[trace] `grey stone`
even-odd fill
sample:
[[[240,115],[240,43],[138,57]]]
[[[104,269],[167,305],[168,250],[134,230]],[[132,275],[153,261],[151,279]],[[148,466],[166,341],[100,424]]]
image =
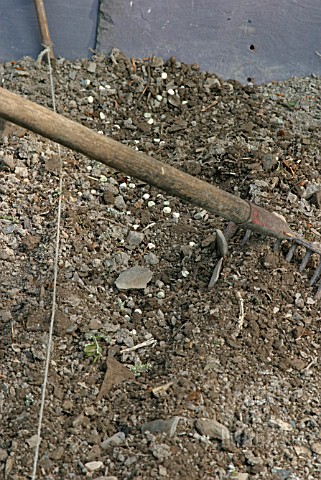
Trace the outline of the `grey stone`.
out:
[[[8,454],[6,450],[1,448],[0,449],[0,462],[5,462],[8,457]]]
[[[150,252],[148,254],[144,256],[144,258],[146,262],[147,265],[157,265],[159,263],[159,259],[154,253]]]
[[[109,447],[114,446],[118,446],[124,443],[125,441],[125,434],[122,432],[117,432],[117,433],[108,438],[101,443],[101,447],[102,449],[106,449]]]
[[[276,158],[271,154],[269,152],[268,154],[264,154],[262,157],[262,161],[263,169],[266,171],[270,171],[277,162]]]
[[[229,430],[223,425],[214,419],[201,418],[196,421],[195,426],[198,432],[202,435],[207,436],[211,438],[218,439],[224,441],[229,441],[231,436]]]
[[[155,458],[161,461],[167,458],[171,455],[171,447],[165,444],[157,444],[159,445],[154,445],[152,449],[152,453]]]
[[[121,290],[134,289],[144,289],[150,281],[152,279],[153,273],[147,268],[135,266],[121,273],[118,277],[115,282],[116,286]]]
[[[167,420],[159,419],[144,423],[141,427],[142,434],[143,433],[147,431],[148,431],[153,434],[158,433],[165,433],[171,437],[175,434],[180,417],[179,416],[175,416]]]
[[[88,64],[87,71],[90,73],[95,73],[96,71],[96,63],[94,62],[89,62]]]
[[[115,199],[114,203],[115,207],[119,209],[120,210],[125,210],[126,208],[126,204],[122,195],[119,195],[115,197]]]
[[[130,248],[134,248],[138,246],[144,239],[145,236],[144,233],[135,231],[130,231],[127,237],[127,243]]]

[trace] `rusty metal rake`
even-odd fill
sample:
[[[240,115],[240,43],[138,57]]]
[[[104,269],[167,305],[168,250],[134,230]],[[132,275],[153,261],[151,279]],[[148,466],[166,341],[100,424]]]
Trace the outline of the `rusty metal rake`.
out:
[[[300,265],[300,271],[305,269],[312,255],[319,255],[319,263],[310,281],[311,286],[316,284],[321,274],[321,246],[305,241],[298,233],[294,232],[283,218],[260,207],[246,200],[242,199],[140,152],[134,150],[120,143],[105,136],[100,135],[86,127],[25,99],[0,87],[0,117],[30,130],[109,166],[126,174],[137,178],[183,200],[203,208],[230,221],[235,225],[228,228],[228,235],[238,228],[246,229],[244,244],[248,239],[252,231],[276,239],[275,250],[279,250],[282,240],[289,240],[292,244],[285,260],[290,262],[298,245],[306,249],[306,253]],[[318,300],[321,296],[321,285],[319,284],[315,297]]]

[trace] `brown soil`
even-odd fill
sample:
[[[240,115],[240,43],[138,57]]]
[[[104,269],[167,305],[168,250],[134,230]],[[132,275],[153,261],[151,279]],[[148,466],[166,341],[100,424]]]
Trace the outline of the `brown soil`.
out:
[[[86,478],[147,479],[319,479],[321,474],[320,357],[320,303],[312,299],[317,289],[308,283],[320,258],[312,258],[307,268],[299,273],[300,248],[291,264],[284,261],[289,245],[285,243],[280,254],[272,251],[273,240],[253,237],[245,247],[240,246],[241,234],[231,240],[219,281],[212,290],[207,287],[218,258],[214,231],[225,226],[223,220],[75,153],[62,149],[64,171],[57,307],[37,478],[53,480]],[[115,50],[111,58],[95,55],[93,63],[58,61],[54,73],[58,112],[200,178],[284,215],[293,228],[313,242],[321,235],[321,217],[317,192],[320,187],[320,79],[314,77],[260,86],[245,86],[199,71],[197,65],[184,65],[173,59],[164,64],[160,59],[130,60]],[[54,253],[59,192],[57,145],[10,124],[3,130],[0,157],[0,316],[1,320],[0,461],[2,478],[19,480],[31,477],[52,303]],[[3,86],[43,105],[52,107],[47,69],[28,59],[0,66]],[[135,265],[148,267],[154,274],[146,289],[119,291],[114,283],[121,272]],[[144,431],[143,423],[180,417],[173,434]],[[102,355],[86,358],[90,333],[98,339]],[[214,419],[222,425],[221,433],[210,433]],[[155,339],[137,350],[131,347]]]

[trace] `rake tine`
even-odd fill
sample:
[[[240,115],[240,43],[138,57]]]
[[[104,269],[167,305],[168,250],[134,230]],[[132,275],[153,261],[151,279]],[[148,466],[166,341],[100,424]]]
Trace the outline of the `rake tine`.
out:
[[[294,254],[297,247],[298,246],[294,243],[293,243],[287,255],[285,260],[288,262],[290,262],[293,257]]]
[[[282,241],[282,239],[277,239],[274,244],[273,246],[273,250],[274,252],[278,252],[280,249]]]
[[[310,286],[313,286],[318,279],[319,275],[320,277],[321,271],[321,261],[320,263],[315,271],[313,276],[310,281]],[[318,290],[317,294],[319,292]]]
[[[246,232],[241,242],[241,246],[244,247],[242,246],[246,245],[250,238],[252,233],[250,230],[246,230]]]
[[[319,300],[321,297],[321,284],[320,282],[319,287],[315,295],[314,294],[314,299],[317,300]]]
[[[301,273],[304,270],[308,263],[313,253],[311,250],[307,250],[303,259],[300,265],[299,270]]]

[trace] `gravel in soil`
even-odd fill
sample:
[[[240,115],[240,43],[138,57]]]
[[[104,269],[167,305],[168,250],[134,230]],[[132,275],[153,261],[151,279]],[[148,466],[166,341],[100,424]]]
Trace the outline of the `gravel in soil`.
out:
[[[56,317],[37,478],[52,480],[85,478],[101,479],[237,479],[314,480],[321,476],[320,399],[320,304],[313,299],[315,288],[308,285],[319,258],[313,258],[301,274],[298,266],[304,252],[298,249],[291,264],[285,262],[286,242],[280,254],[273,253],[271,240],[254,236],[244,248],[238,235],[230,241],[218,282],[211,289],[207,287],[218,259],[215,230],[224,230],[222,219],[168,196],[143,183],[63,148],[62,218]],[[54,74],[57,111],[95,130],[286,217],[292,228],[317,243],[321,235],[320,192],[320,79],[312,76],[258,86],[227,81],[171,58],[167,63],[157,58],[131,60],[115,49],[109,58],[96,54],[91,61],[57,61]],[[59,194],[59,162],[57,145],[14,125],[4,124],[0,149],[0,263],[1,373],[0,406],[1,423],[0,460],[2,478],[16,480],[31,476],[51,311],[55,239]],[[52,107],[47,67],[28,58],[0,65],[2,86],[43,105]]]

